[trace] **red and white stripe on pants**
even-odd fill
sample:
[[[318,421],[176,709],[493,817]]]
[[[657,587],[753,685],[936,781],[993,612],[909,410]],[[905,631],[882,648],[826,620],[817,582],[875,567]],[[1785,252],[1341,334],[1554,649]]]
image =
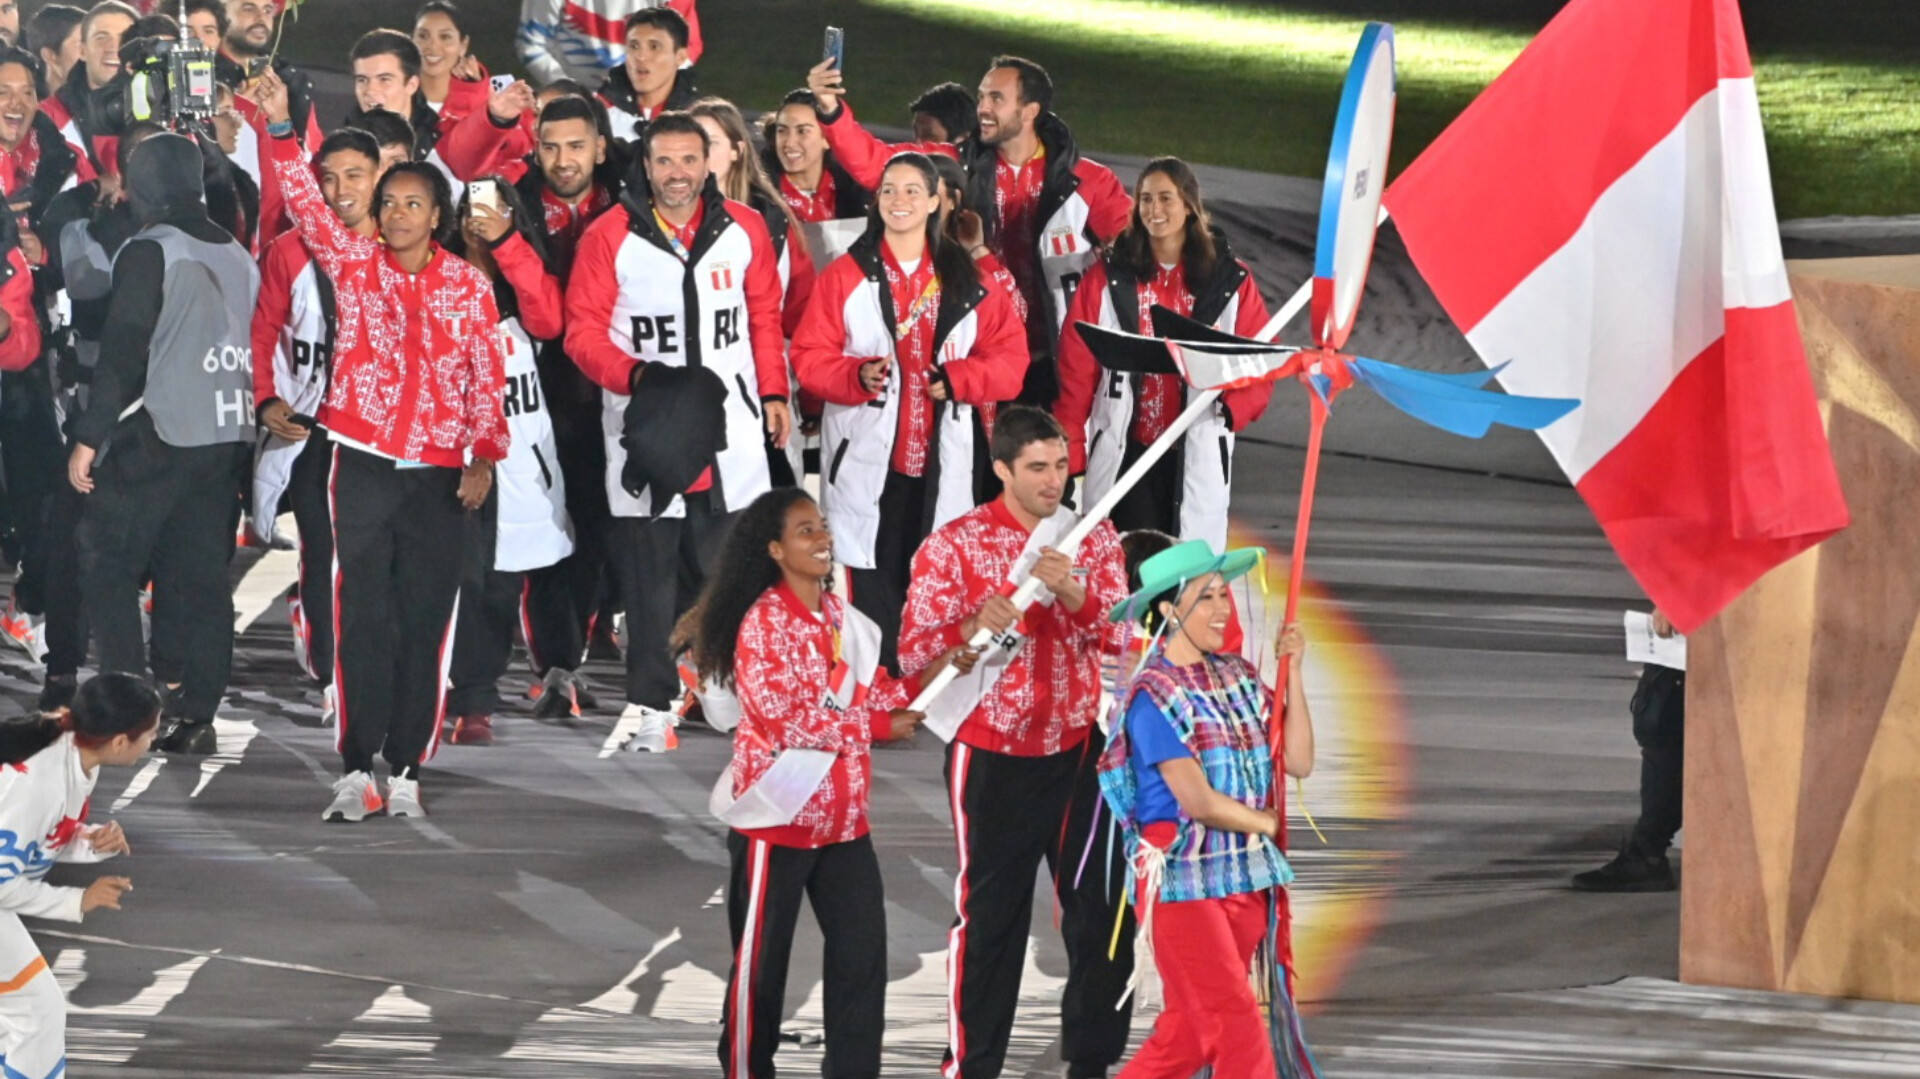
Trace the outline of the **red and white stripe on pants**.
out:
[[[736,950],[732,995],[726,1004],[731,1021],[725,1025],[726,1036],[730,1039],[726,1054],[726,1079],[749,1079],[752,1075],[751,1059],[754,997],[763,946],[767,899],[767,886],[772,845],[763,840],[748,838],[747,843],[748,883],[745,931],[741,934]]]
[[[970,825],[963,801],[973,749],[962,742],[953,744],[952,777],[949,784],[951,816],[954,821],[958,861],[955,876],[955,894],[956,922],[950,930],[947,963],[949,1052],[942,1074],[944,1079],[958,1079],[966,1048],[965,1029],[961,1021],[961,984],[965,958],[968,900]]]

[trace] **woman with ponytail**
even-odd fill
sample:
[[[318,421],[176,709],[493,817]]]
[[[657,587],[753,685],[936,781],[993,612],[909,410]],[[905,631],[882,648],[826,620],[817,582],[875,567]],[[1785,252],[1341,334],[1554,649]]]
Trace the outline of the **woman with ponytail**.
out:
[[[160,720],[161,698],[149,684],[130,674],[102,674],[80,686],[71,707],[0,723],[0,1062],[6,1074],[46,1079],[61,1073],[65,1064],[65,998],[21,919],[23,915],[78,923],[96,908],[119,909],[120,898],[132,885],[124,876],[101,877],[85,888],[48,885],[43,879],[56,862],[94,862],[131,851],[119,823],[89,825],[89,800],[101,765],[127,766],[148,752]]]
[[[853,604],[883,628],[885,665],[896,670],[895,650],[913,554],[928,533],[986,500],[986,446],[995,407],[1019,394],[1029,364],[1025,329],[1004,290],[984,281],[972,257],[943,231],[938,172],[927,155],[909,152],[895,155],[884,170],[864,235],[824,270],[792,343],[792,360],[803,389],[823,400],[822,491],[824,508],[840,528],[842,562],[850,568]]]

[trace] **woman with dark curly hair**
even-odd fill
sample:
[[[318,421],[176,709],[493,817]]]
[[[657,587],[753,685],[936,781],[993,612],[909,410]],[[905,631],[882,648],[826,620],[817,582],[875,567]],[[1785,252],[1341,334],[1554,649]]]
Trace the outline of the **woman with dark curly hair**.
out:
[[[798,488],[779,488],[757,498],[733,524],[699,603],[693,651],[704,683],[733,690],[741,706],[730,773],[715,801],[730,805],[728,914],[735,954],[723,1015],[719,1055],[728,1079],[772,1075],[792,936],[803,897],[810,899],[825,940],[824,986],[829,1052],[824,1074],[831,1077],[878,1076],[887,967],[883,889],[867,821],[871,742],[910,737],[924,716],[904,709],[916,686],[889,676],[879,665],[879,629],[827,588],[833,571],[833,537],[815,501]],[[734,811],[761,801],[795,764],[826,768],[796,813],[777,811],[750,818]]]

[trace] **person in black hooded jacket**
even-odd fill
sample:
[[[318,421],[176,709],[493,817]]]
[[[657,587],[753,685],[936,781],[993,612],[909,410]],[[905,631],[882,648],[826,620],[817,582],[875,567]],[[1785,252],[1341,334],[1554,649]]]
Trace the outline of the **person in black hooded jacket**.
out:
[[[87,407],[75,421],[68,480],[89,499],[79,531],[83,595],[102,670],[144,672],[146,663],[138,600],[141,582],[152,572],[155,618],[174,628],[180,683],[170,686],[170,712],[179,722],[159,743],[166,750],[206,754],[217,748],[212,723],[231,671],[234,611],[226,570],[234,549],[242,480],[255,436],[251,393],[250,329],[260,276],[247,250],[206,215],[202,150],[186,137],[163,132],[145,140],[127,157],[126,186],[134,218],[143,227],[114,257],[112,290]]]

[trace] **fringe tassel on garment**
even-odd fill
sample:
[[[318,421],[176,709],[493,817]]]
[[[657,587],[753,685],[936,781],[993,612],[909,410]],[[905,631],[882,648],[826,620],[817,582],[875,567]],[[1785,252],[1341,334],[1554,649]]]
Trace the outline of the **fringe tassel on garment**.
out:
[[[1288,987],[1288,973],[1277,952],[1281,929],[1278,923],[1279,900],[1277,889],[1269,896],[1269,918],[1268,933],[1260,951],[1259,962],[1265,976],[1269,1031],[1279,1079],[1324,1079],[1305,1038],[1299,1013]]]
[[[1116,1004],[1116,1011],[1132,998],[1138,1011],[1159,1011],[1163,1008],[1164,996],[1152,942],[1153,921],[1159,894],[1165,878],[1165,853],[1150,843],[1141,842],[1134,860],[1132,877],[1139,882],[1142,904],[1137,916],[1134,968],[1125,992]],[[1116,946],[1120,924],[1116,919],[1115,940]]]

